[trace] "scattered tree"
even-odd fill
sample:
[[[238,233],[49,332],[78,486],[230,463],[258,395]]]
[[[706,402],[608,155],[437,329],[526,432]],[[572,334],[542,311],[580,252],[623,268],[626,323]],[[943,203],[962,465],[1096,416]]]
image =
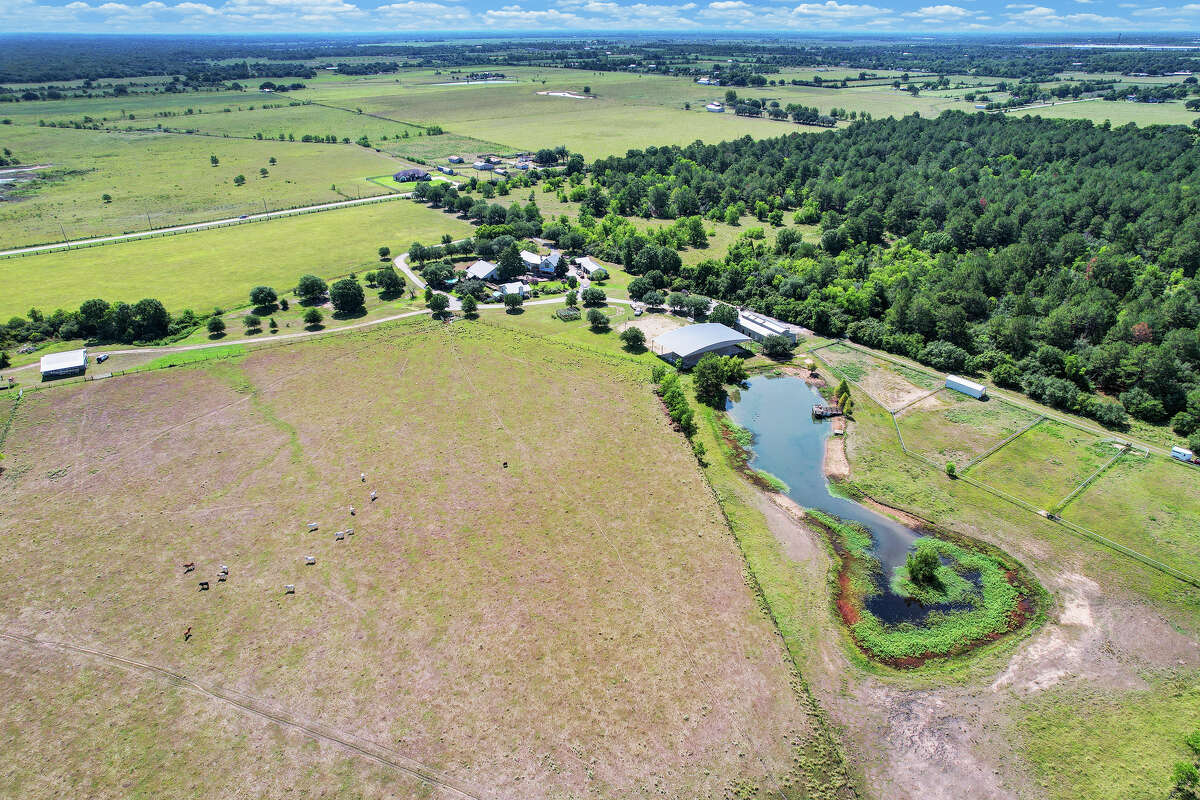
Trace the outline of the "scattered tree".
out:
[[[309,328],[314,328],[318,326],[322,323],[324,317],[320,309],[314,306],[307,309],[303,319],[303,320]]]
[[[767,357],[781,359],[789,357],[791,353],[792,346],[790,341],[787,337],[780,335],[769,335],[761,341],[762,351]]]
[[[463,298],[461,306],[465,316],[469,318],[474,318],[477,314],[478,305],[476,298],[472,295],[468,295]]]
[[[233,178],[233,182],[235,186],[241,186],[245,184],[246,180],[245,176],[242,174],[238,174]]]
[[[113,198],[112,198],[111,194],[105,193],[102,196],[102,202],[106,204],[111,203]]]
[[[329,289],[330,300],[334,308],[339,312],[346,314],[358,313],[364,309],[365,298],[363,289],[356,279],[345,278],[335,282]]]
[[[620,337],[626,349],[632,352],[642,352],[645,348],[645,334],[639,327],[630,326],[621,332]]]
[[[378,248],[378,254],[380,260],[387,260],[389,257],[391,252],[390,247],[385,245]]]
[[[444,294],[435,294],[429,299],[428,304],[435,318],[440,318],[445,314],[449,307],[449,298]]]
[[[565,305],[569,307],[576,307],[578,304],[578,293],[573,289],[566,291],[565,298]]]
[[[605,292],[597,287],[590,286],[582,290],[581,297],[584,307],[590,307],[599,306],[605,304],[607,299]]]
[[[391,266],[378,270],[375,274],[375,281],[382,293],[385,297],[398,295],[404,289],[406,282],[404,278]]]
[[[262,324],[261,318],[253,314],[248,314],[243,319],[244,326],[247,330],[260,329]]]
[[[207,325],[207,329],[211,335],[216,336],[224,333],[226,328],[226,324],[222,317],[214,315],[209,318]]]
[[[310,274],[306,274],[299,279],[295,292],[299,296],[303,302],[310,303],[316,302],[323,299],[328,290],[328,286],[325,281],[314,275]]]
[[[941,565],[936,546],[932,542],[919,541],[914,551],[909,553],[906,560],[906,569],[912,582],[919,586],[934,588],[940,588],[941,584],[936,572]]]
[[[210,162],[211,166],[216,167],[219,165],[219,161],[218,157],[214,154],[215,155],[210,155]]]
[[[587,319],[591,328],[597,331],[607,330],[609,326],[609,318],[598,308],[590,308],[587,314]]]
[[[947,461],[945,467],[945,471],[947,476],[953,479],[957,477],[956,466],[953,461]]]
[[[523,298],[520,292],[505,294],[503,300],[507,313],[516,313],[517,309],[521,308],[523,304]]]
[[[256,286],[251,291],[249,296],[251,304],[256,307],[263,308],[275,305],[278,298],[276,291],[272,287],[266,286]]]

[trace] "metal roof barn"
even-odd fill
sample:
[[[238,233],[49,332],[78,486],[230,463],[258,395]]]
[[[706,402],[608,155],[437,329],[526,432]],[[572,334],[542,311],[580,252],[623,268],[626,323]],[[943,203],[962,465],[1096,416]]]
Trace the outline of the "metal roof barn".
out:
[[[750,338],[724,325],[716,323],[701,323],[682,327],[660,335],[652,343],[653,351],[672,364],[681,359],[685,366],[693,366],[705,353],[731,351],[741,345],[749,342]]]
[[[82,349],[44,355],[40,360],[40,370],[43,378],[54,377],[59,377],[83,373],[86,369],[87,361],[87,349]]]

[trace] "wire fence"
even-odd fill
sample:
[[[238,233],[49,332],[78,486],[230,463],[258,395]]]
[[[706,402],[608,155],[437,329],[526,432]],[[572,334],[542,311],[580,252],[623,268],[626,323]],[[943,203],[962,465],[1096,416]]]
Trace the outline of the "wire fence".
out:
[[[964,466],[964,470],[968,469],[980,463],[1010,443],[1026,433],[1043,421],[1048,418],[1039,414],[1032,422],[1010,435],[986,450],[981,454],[970,460]]]
[[[1038,508],[1024,500],[967,475],[958,472],[955,478],[1004,500],[1028,512],[1058,524],[1072,532],[1190,585],[1200,588],[1200,578],[1189,574],[1148,556],[1087,528],[1064,519],[1056,513]],[[941,472],[943,467],[920,453],[909,449],[897,421],[897,414],[844,374],[833,364],[816,353],[835,343],[831,343],[809,351],[832,372],[842,377],[873,401],[891,417],[902,452],[906,455]],[[1134,447],[1130,445],[1084,481],[1058,505],[1059,510],[1079,495],[1118,460]],[[1011,436],[971,463],[976,463],[1027,432],[1044,419],[1049,419],[1043,416]],[[1148,458],[1153,456],[1149,449],[1142,449]],[[1009,403],[1019,408],[1023,407]]]

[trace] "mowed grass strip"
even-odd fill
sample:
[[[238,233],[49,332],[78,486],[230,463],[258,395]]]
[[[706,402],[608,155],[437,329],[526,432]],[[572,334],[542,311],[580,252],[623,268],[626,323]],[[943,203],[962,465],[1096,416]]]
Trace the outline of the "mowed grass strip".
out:
[[[1160,457],[1131,452],[1125,455],[1090,485],[1063,510],[1065,518],[1195,577],[1200,577],[1200,563],[1197,558],[1200,547],[1200,470]]]
[[[82,301],[93,297],[134,302],[144,297],[157,297],[172,311],[246,304],[250,288],[262,284],[286,290],[305,272],[326,278],[379,268],[377,248],[386,244],[396,253],[404,252],[413,241],[437,242],[444,232],[457,238],[469,234],[470,225],[449,215],[402,199],[202,231],[38,255],[0,260],[0,282],[8,288],[0,301],[0,316],[24,313],[31,307],[75,309]]]
[[[931,396],[914,404],[898,414],[896,420],[908,447],[936,463],[953,462],[960,467],[1036,419],[1035,414],[997,400],[981,401],[949,389],[944,389]]]
[[[1041,422],[972,468],[971,477],[1043,509],[1051,509],[1097,469],[1117,453],[1111,444],[1103,442],[1099,436],[1048,419]]]
[[[399,163],[388,156],[356,146],[257,141],[160,133],[112,133],[84,130],[4,126],[3,141],[25,164],[50,164],[36,184],[19,188],[9,202],[0,203],[0,249],[62,241],[64,236],[73,239],[137,231],[359,197],[386,193],[386,189],[366,181],[367,176],[394,173]],[[233,181],[238,174],[246,177],[246,184],[237,187]],[[259,169],[268,169],[268,176],[261,177]]]
[[[423,321],[261,351],[238,358],[29,394],[8,441],[4,490],[16,512],[0,522],[6,532],[21,531],[0,566],[0,586],[21,586],[21,600],[0,610],[1,625],[155,663],[265,700],[282,710],[379,742],[497,797],[715,796],[742,780],[773,795],[813,725],[796,692],[776,634],[744,583],[741,557],[685,441],[670,429],[646,381],[646,368],[483,325]],[[28,781],[43,768],[43,750],[23,746],[8,751],[9,774]],[[229,755],[220,781],[250,779],[258,773],[262,752]],[[49,694],[61,726],[92,709]],[[200,745],[188,729],[169,729],[162,744],[176,750]],[[106,763],[121,745],[115,740],[79,755],[86,765]],[[34,678],[43,697],[64,680],[62,669],[49,667]],[[31,695],[27,680],[0,672],[5,694]],[[332,749],[308,751],[315,772],[333,770]],[[158,796],[196,796],[183,774]],[[26,712],[10,707],[0,713],[6,729]],[[218,564],[230,565],[229,581],[214,583]],[[234,740],[246,731],[231,722],[223,734]],[[129,736],[151,735],[135,718]],[[349,527],[355,534],[336,542],[332,531]],[[195,561],[196,572],[183,576],[179,565]]]

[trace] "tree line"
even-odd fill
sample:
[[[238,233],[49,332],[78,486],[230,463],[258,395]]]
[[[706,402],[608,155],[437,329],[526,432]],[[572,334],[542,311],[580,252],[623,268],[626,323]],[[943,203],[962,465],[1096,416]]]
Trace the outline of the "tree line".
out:
[[[1120,427],[1127,413],[1153,423],[1169,422],[1185,437],[1200,428],[1200,280],[1200,203],[1191,188],[1200,177],[1200,154],[1185,127],[1117,128],[1093,123],[948,112],[933,120],[912,117],[855,123],[838,132],[641,150],[595,162],[584,208],[590,214],[638,215],[670,219],[686,213],[724,220],[731,206],[783,212],[820,227],[820,245],[803,241],[793,228],[780,230],[772,245],[760,229],[735,241],[724,258],[689,267],[629,232],[614,254],[611,235],[593,245],[638,274],[658,270],[671,285],[751,307],[830,336],[843,336],[951,371],[988,372],[998,384],[1021,388],[1040,401]],[[615,234],[623,227],[606,219],[599,225]]]

